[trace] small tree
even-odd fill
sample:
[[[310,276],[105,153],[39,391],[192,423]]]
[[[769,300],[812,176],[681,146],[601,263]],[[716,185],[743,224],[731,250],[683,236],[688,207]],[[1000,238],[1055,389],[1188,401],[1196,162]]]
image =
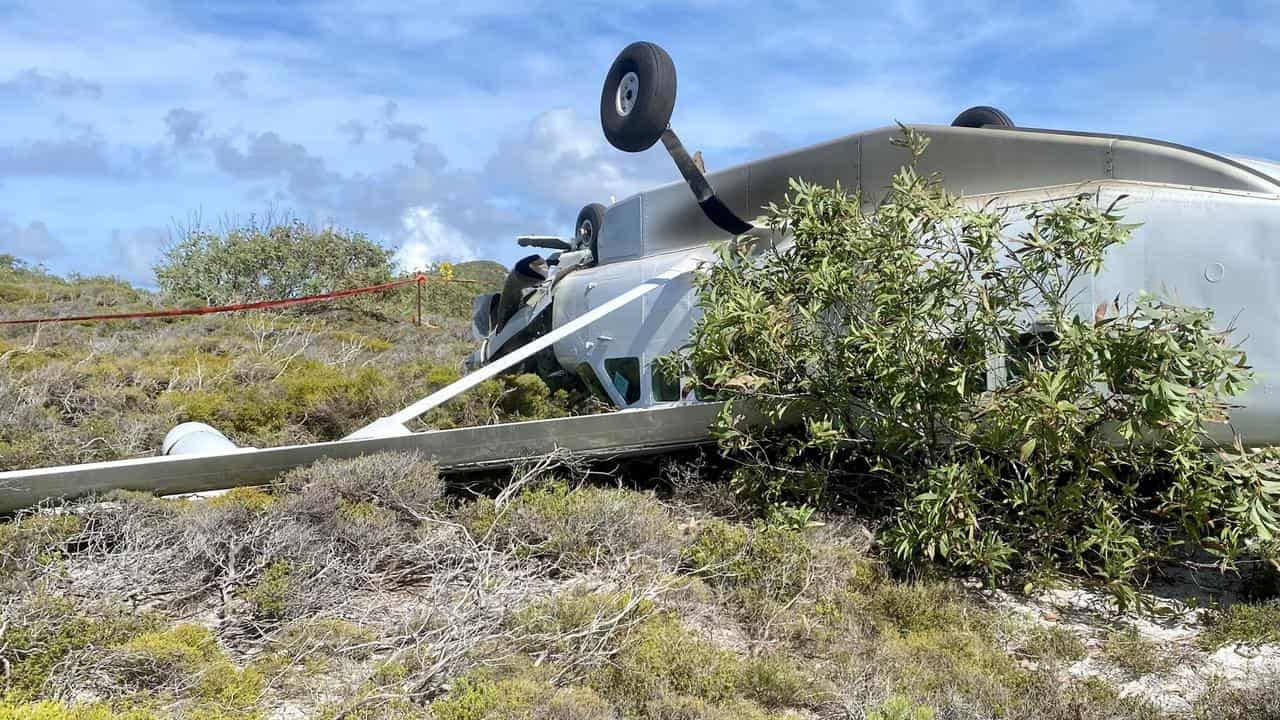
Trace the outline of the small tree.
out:
[[[728,244],[698,284],[703,315],[681,360],[685,374],[728,401],[719,429],[723,448],[750,458],[734,476],[739,491],[765,504],[819,501],[840,491],[889,509],[881,540],[903,561],[939,560],[967,571],[1034,578],[1068,569],[1092,575],[1130,600],[1134,582],[1151,563],[1168,557],[1188,540],[1231,562],[1243,553],[1274,554],[1280,484],[1269,478],[1264,455],[1232,456],[1229,463],[1203,451],[1206,423],[1225,421],[1229,398],[1244,389],[1250,377],[1243,352],[1214,327],[1212,311],[1175,305],[1149,296],[1082,309],[1077,291],[1130,232],[1113,206],[1103,208],[1093,195],[1027,209],[1017,230],[1007,210],[968,207],[913,167],[928,141],[905,128],[901,143],[911,155],[877,208],[866,213],[859,194],[795,182],[785,205],[770,208],[768,224],[794,242],[761,251],[745,239]],[[798,419],[789,431],[737,430],[730,421],[744,402],[775,420]]]
[[[219,235],[196,227],[168,248],[154,269],[160,289],[170,296],[216,304],[296,297],[385,282],[392,277],[392,252],[359,233],[326,228],[316,229],[297,220],[261,225],[253,220]]]

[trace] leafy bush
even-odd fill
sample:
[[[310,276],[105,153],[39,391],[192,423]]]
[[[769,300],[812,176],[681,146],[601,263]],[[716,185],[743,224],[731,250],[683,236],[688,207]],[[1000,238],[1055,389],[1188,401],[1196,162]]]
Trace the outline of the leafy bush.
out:
[[[217,304],[303,296],[386,282],[392,277],[392,251],[380,246],[359,233],[310,227],[298,220],[261,224],[252,218],[248,223],[219,234],[196,227],[168,248],[155,269],[158,284],[165,294],[182,299],[195,299],[208,304]]]
[[[1244,553],[1274,553],[1279,493],[1272,456],[1253,454],[1220,460],[1201,451],[1207,423],[1224,421],[1230,401],[1251,379],[1242,350],[1226,341],[1211,311],[1177,305],[1146,295],[1083,312],[1076,301],[1109,252],[1130,234],[1113,204],[1104,208],[1092,195],[1018,211],[970,207],[913,168],[928,140],[904,129],[910,163],[895,176],[884,202],[865,212],[859,194],[794,181],[786,204],[770,209],[768,223],[789,241],[764,249],[748,238],[729,243],[697,284],[703,315],[682,358],[686,370],[702,388],[729,400],[718,428],[723,448],[751,456],[735,479],[740,490],[763,504],[820,499],[857,491],[861,502],[883,502],[890,516],[882,541],[906,563],[936,560],[994,577],[1038,577],[1068,569],[1091,575],[1126,597],[1145,568],[1189,539],[1230,562]],[[733,421],[745,404],[774,420],[800,418],[790,432],[760,431]]]
[[[252,605],[255,618],[267,621],[278,621],[287,617],[291,581],[290,564],[286,561],[277,560],[266,567],[254,584],[242,591],[242,597]]]

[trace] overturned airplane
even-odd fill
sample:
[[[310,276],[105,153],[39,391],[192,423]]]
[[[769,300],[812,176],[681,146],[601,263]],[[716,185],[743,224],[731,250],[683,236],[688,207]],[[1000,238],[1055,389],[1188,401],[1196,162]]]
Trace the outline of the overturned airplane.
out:
[[[1103,205],[1123,196],[1126,221],[1141,223],[1128,243],[1112,251],[1101,273],[1086,290],[1089,307],[1143,290],[1175,292],[1182,303],[1212,308],[1220,318],[1233,319],[1260,379],[1233,420],[1249,444],[1280,444],[1280,333],[1280,285],[1274,267],[1280,258],[1280,163],[1224,156],[1166,142],[1130,136],[1017,127],[1001,110],[980,105],[960,113],[949,126],[911,125],[931,141],[919,169],[940,174],[945,188],[974,203],[1006,207],[1068,199],[1084,193],[1096,194]],[[869,207],[877,203],[904,160],[904,152],[890,142],[901,133],[897,126],[875,129],[704,175],[668,124],[675,97],[675,72],[669,56],[655,44],[637,43],[624,50],[611,68],[600,103],[605,136],[618,149],[635,152],[662,141],[685,180],[638,194],[607,207],[592,204],[582,209],[574,238],[523,238],[521,242],[559,251],[545,258],[533,255],[518,262],[501,294],[478,299],[473,328],[482,345],[468,362],[474,368],[496,360],[535,337],[557,329],[639,284],[683,263],[713,260],[712,244],[738,234],[758,232],[748,221],[784,199],[790,178],[860,190]],[[605,319],[560,337],[533,368],[543,373],[572,372],[618,408],[645,408],[693,401],[674,380],[656,375],[652,361],[684,344],[698,309],[687,273]]]
[[[791,178],[858,189],[869,207],[878,202],[905,157],[890,141],[901,133],[896,125],[867,131],[707,174],[669,125],[676,97],[676,73],[669,54],[656,45],[639,41],[622,50],[607,74],[600,102],[601,125],[608,141],[619,150],[638,153],[662,142],[684,181],[640,193],[610,205],[590,204],[582,209],[571,237],[529,236],[518,244],[554,251],[518,261],[499,292],[476,299],[472,329],[479,343],[463,379],[336,442],[262,449],[238,449],[213,428],[188,422],[166,437],[163,456],[0,473],[0,511],[20,508],[43,499],[123,488],[165,493],[187,492],[267,482],[280,471],[325,457],[349,457],[382,450],[418,450],[435,457],[444,471],[505,464],[557,448],[608,456],[648,453],[705,442],[718,406],[684,391],[678,378],[661,377],[652,361],[684,344],[698,312],[692,277],[700,265],[715,260],[714,243],[748,233],[777,244],[788,242],[751,223],[770,203],[782,203]],[[1112,250],[1102,271],[1084,291],[1093,304],[1146,289],[1175,291],[1182,303],[1212,308],[1220,318],[1232,318],[1259,378],[1232,420],[1248,445],[1280,445],[1280,284],[1276,278],[1280,247],[1280,163],[1225,156],[1157,140],[1117,135],[1017,127],[1003,111],[981,105],[961,112],[949,126],[911,125],[932,141],[919,169],[940,174],[946,188],[972,202],[1005,207],[1057,201],[1091,192],[1106,204],[1124,195],[1126,218],[1140,224],[1129,243]],[[537,372],[551,381],[577,379],[620,410],[603,415],[412,433],[405,424],[490,377],[517,368]]]

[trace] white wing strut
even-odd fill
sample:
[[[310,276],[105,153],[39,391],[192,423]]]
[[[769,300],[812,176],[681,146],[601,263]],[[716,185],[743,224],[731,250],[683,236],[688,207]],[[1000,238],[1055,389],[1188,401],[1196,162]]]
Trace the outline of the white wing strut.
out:
[[[476,371],[425,397],[394,414],[377,420],[349,435],[344,439],[360,439],[398,436],[412,434],[405,424],[434,408],[530,357],[543,349],[679,277],[694,270],[700,261],[690,259],[616,297]]]

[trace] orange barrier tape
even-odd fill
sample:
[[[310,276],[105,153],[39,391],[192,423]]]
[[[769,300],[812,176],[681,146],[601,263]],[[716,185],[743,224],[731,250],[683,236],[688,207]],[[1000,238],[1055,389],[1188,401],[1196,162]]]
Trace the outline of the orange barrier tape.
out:
[[[373,292],[382,292],[413,283],[425,283],[429,278],[423,274],[412,277],[372,286],[338,291],[322,294],[289,299],[262,301],[220,306],[127,313],[12,320],[0,320],[0,325],[23,325],[30,324],[131,319],[201,315],[248,310],[275,308],[319,302]],[[475,280],[449,279],[443,282],[475,284]]]

